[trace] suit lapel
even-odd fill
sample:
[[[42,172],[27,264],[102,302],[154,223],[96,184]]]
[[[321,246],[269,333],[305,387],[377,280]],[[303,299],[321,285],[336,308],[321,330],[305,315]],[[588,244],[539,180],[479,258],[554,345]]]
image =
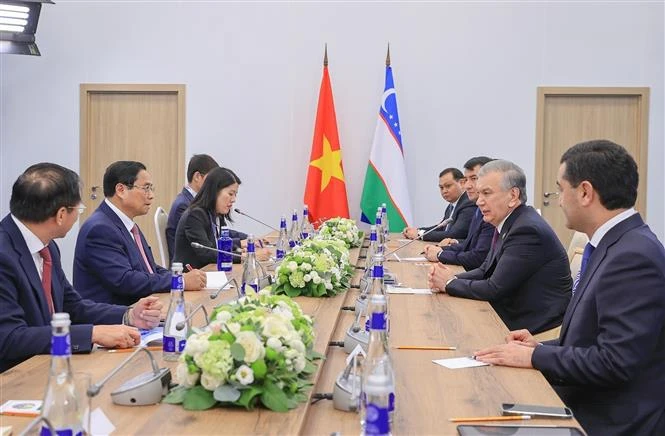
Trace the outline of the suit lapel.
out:
[[[497,261],[498,255],[502,249],[504,239],[508,236],[513,224],[518,218],[526,209],[526,206],[521,205],[515,209],[506,220],[503,226],[498,238],[495,243],[494,247],[490,251],[490,261],[488,266],[491,267],[493,263]]]
[[[43,319],[47,324],[51,319],[50,312],[41,281],[32,256],[28,250],[26,243],[20,231],[12,219],[8,214],[2,223],[11,237],[13,246],[19,257],[19,262],[23,270],[31,285],[31,290],[39,304]]]
[[[594,276],[596,271],[606,256],[608,248],[613,245],[627,232],[644,224],[638,213],[621,222],[607,232],[601,240],[598,246],[593,252],[587,265],[584,276],[580,278],[580,281],[575,291],[575,294],[571,300],[564,316],[560,337],[561,344],[568,330],[569,325],[578,304],[588,287]]]

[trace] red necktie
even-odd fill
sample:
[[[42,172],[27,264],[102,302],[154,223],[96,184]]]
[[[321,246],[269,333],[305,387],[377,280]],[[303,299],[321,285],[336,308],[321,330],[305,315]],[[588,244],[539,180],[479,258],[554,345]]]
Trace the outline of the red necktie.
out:
[[[142,242],[138,227],[135,223],[131,231],[138,248],[141,255],[150,274],[153,274],[154,272],[147,258]]]
[[[50,313],[53,314],[54,312],[54,308],[52,294],[52,260],[50,252],[48,248],[49,247],[45,247],[39,251],[39,253],[43,260],[42,283],[44,292],[48,305]]]

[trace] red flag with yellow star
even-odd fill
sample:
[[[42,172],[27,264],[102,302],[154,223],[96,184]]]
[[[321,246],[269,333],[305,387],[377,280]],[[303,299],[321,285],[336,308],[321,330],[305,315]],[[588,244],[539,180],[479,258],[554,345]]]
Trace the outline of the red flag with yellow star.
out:
[[[304,202],[309,208],[309,219],[317,227],[320,222],[326,219],[336,217],[349,217],[349,212],[339,139],[331,85],[327,64],[327,51],[326,51],[316,119],[311,153],[304,198]]]

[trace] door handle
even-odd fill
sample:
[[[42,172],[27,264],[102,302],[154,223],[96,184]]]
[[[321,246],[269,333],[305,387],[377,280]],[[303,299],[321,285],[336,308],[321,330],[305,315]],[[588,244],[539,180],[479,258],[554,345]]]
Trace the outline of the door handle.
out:
[[[97,194],[97,190],[101,187],[97,186],[92,186],[91,189],[90,199],[92,200],[96,200],[98,196]]]

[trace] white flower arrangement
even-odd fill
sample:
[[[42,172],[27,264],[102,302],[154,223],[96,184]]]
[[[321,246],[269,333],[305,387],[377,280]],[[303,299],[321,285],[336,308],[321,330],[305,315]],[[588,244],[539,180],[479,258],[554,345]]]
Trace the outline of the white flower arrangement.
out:
[[[332,240],[337,240],[342,241],[346,244],[347,248],[358,247],[361,245],[363,236],[362,232],[358,228],[354,220],[343,218],[331,218],[321,224],[318,235],[316,237],[317,239]]]
[[[313,351],[314,336],[312,319],[303,313],[300,307],[287,296],[280,296],[261,291],[215,309],[207,327],[190,335],[175,373],[179,385],[168,394],[164,402],[181,405],[187,410],[203,410],[216,406],[236,405],[251,409],[259,404],[275,411],[287,411],[307,399],[305,392],[311,385],[308,378],[315,369],[312,361],[323,356]]]
[[[306,240],[287,254],[282,262],[275,272],[276,276],[275,282],[272,286],[273,292],[277,294],[285,294],[291,297],[301,296],[309,296],[318,297],[335,295],[348,289],[353,271],[349,258],[349,251],[344,241],[329,239],[321,239],[317,238]]]

